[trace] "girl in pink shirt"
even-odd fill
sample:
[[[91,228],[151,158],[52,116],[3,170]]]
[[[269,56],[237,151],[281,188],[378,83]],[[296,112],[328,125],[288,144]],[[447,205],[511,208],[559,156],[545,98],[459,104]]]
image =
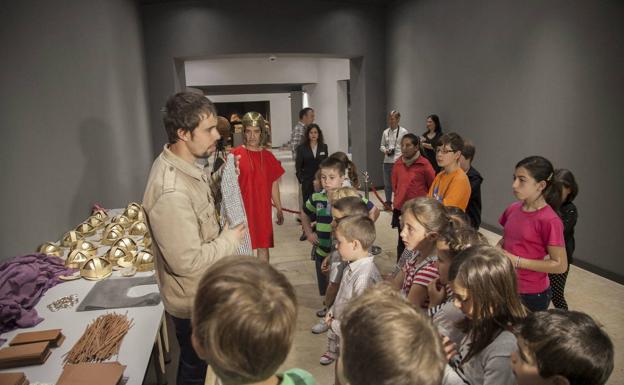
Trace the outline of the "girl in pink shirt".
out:
[[[519,292],[524,303],[531,311],[547,310],[551,299],[551,292],[548,273],[560,274],[567,270],[567,262],[562,221],[555,212],[561,201],[561,187],[559,182],[555,180],[554,170],[551,162],[540,156],[531,156],[520,161],[516,166],[512,187],[514,194],[520,201],[510,205],[500,217],[499,222],[504,228],[503,238],[498,243],[515,267]]]

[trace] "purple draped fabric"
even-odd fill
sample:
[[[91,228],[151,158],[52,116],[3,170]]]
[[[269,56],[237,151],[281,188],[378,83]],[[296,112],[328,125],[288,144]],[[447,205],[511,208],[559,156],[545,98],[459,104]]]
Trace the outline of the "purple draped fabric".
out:
[[[5,262],[0,265],[0,334],[19,328],[33,327],[44,319],[39,317],[34,307],[48,289],[62,282],[58,276],[72,274],[76,270],[66,268],[62,259],[58,257],[42,254],[36,254],[15,257]]]

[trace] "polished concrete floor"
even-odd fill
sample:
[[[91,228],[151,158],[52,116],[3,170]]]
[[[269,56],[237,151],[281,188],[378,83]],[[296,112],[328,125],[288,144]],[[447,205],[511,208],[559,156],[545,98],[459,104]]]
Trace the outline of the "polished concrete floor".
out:
[[[326,349],[326,335],[313,335],[309,329],[318,321],[314,313],[321,307],[322,299],[318,294],[314,265],[310,258],[311,244],[299,241],[301,229],[292,214],[286,214],[285,223],[281,226],[274,225],[275,241],[276,247],[271,250],[271,264],[287,276],[296,289],[299,309],[294,346],[282,368],[298,367],[306,369],[314,375],[319,385],[333,385],[333,365],[323,367],[317,362]],[[588,313],[603,325],[611,337],[616,348],[615,368],[608,384],[624,384],[624,286],[618,284],[572,265],[567,286],[567,298],[570,308]],[[383,248],[383,253],[375,258],[382,275],[390,269],[396,259],[397,230],[390,228],[391,215],[383,211],[377,223],[377,244]],[[290,151],[275,152],[286,171],[280,184],[283,207],[295,209],[297,205],[297,185],[294,173],[294,163],[290,158]],[[173,331],[169,332],[172,348],[172,363],[167,366],[167,377],[169,384],[175,384],[175,377],[177,357],[177,348]],[[483,232],[493,245],[498,241],[499,236],[483,229]],[[145,384],[156,383],[151,366],[145,378]],[[379,200],[373,199],[376,204],[380,206]]]

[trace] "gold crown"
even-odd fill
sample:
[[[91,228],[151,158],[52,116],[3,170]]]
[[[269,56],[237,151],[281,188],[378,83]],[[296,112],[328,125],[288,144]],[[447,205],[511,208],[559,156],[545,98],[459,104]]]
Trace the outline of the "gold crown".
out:
[[[94,226],[92,224],[85,222],[84,222],[77,226],[76,231],[85,237],[91,236],[95,234],[96,230]]]
[[[92,216],[102,220],[105,221],[108,216],[108,215],[105,210],[99,209],[92,214]]]
[[[148,229],[146,224],[144,223],[146,222],[137,222],[132,225],[132,226],[128,232],[132,235],[144,235],[148,233]]]
[[[138,249],[136,242],[131,238],[129,237],[123,237],[114,242],[113,246],[116,246],[124,248],[131,252],[136,253]]]
[[[118,224],[111,223],[105,228],[101,242],[102,244],[107,245],[111,245],[124,236],[124,230],[122,226]]]
[[[51,242],[46,242],[39,246],[38,251],[40,253],[61,257],[63,253],[58,245],[55,244]]]
[[[95,216],[91,216],[85,221],[90,224],[96,229],[103,227],[105,225],[105,221]]]
[[[93,257],[84,263],[80,270],[80,273],[83,278],[90,280],[100,280],[106,278],[112,274],[112,264],[107,260],[103,258],[99,257]]]
[[[134,202],[129,204],[124,212],[124,215],[134,222],[139,221],[143,221],[144,219],[143,211],[141,205],[137,203]]]
[[[119,215],[112,218],[112,223],[121,225],[124,229],[128,228],[132,225],[133,221],[125,215],[121,214],[123,215]]]
[[[146,250],[141,250],[137,255],[135,259],[134,266],[136,267],[137,271],[142,272],[154,270],[154,256],[150,251]]]
[[[132,202],[128,204],[126,209],[131,209],[131,208],[139,211],[142,210],[142,205],[136,202]]]
[[[93,257],[84,251],[76,249],[73,249],[69,254],[65,262],[65,266],[69,268],[79,269],[83,266],[86,261]]]
[[[66,232],[61,239],[60,243],[62,247],[74,247],[79,240],[83,239],[83,236],[75,230],[71,230],[71,231]]]
[[[134,265],[135,261],[136,254],[129,252],[124,256],[118,259],[117,260],[117,265],[121,267],[129,267]]]
[[[152,243],[152,239],[149,232],[146,234],[145,234],[141,241],[140,241],[142,246],[147,249],[148,249],[151,247]]]
[[[133,253],[129,250],[123,247],[119,246],[114,246],[109,249],[109,250],[106,255],[106,258],[114,265],[118,265],[118,260],[124,258],[133,258]]]
[[[90,256],[95,256],[97,251],[97,246],[92,242],[87,240],[81,239],[82,240],[78,240],[72,250],[78,250],[83,252]]]

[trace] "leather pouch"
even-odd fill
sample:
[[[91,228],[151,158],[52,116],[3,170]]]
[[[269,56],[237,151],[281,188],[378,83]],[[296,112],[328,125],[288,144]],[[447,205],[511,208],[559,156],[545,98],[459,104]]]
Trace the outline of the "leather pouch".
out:
[[[24,372],[11,372],[7,373],[0,373],[0,384],[5,385],[29,385],[29,382],[25,376]]]
[[[51,353],[49,347],[49,342],[39,342],[35,343],[11,346],[0,350],[0,369],[34,365],[43,364],[47,359]]]
[[[93,385],[116,385],[120,383],[126,366],[116,362],[106,362],[102,363],[90,363],[68,364],[65,366],[61,375],[55,385],[82,385],[86,384]]]
[[[61,333],[61,329],[52,329],[48,330],[44,330],[40,331],[19,333],[11,340],[9,344],[10,346],[26,344],[38,342],[43,342],[47,341],[50,343],[50,347],[60,347],[65,339],[65,336]]]

